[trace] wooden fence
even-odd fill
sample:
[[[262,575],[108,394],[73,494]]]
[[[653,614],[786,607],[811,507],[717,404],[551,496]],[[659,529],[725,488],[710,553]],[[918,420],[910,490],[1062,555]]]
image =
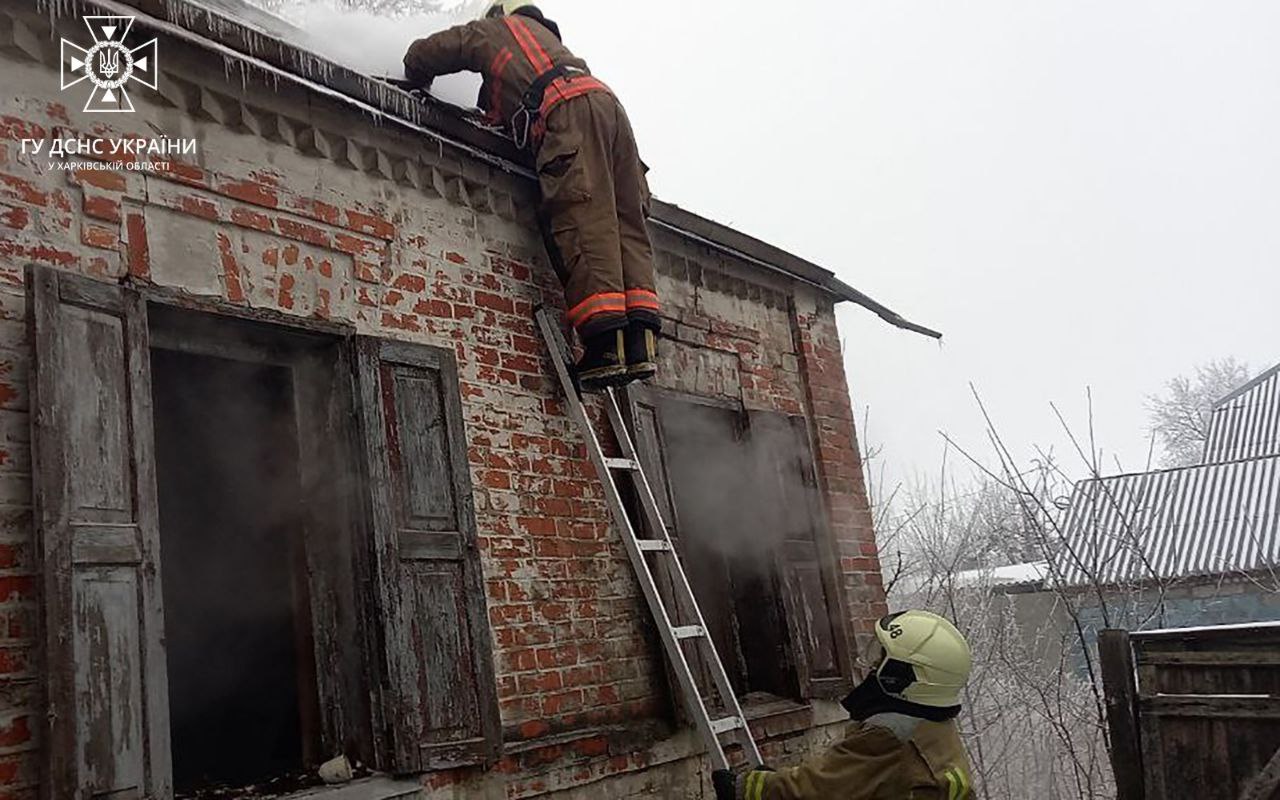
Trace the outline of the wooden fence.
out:
[[[1189,797],[1198,800],[1280,800],[1280,627],[1279,623],[1134,633],[1118,630],[1101,631],[1099,647],[1119,800],[1172,800]]]

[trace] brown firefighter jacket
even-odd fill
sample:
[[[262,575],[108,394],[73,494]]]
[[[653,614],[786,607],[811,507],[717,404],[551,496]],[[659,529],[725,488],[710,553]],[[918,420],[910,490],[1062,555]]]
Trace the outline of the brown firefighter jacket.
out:
[[[586,63],[572,54],[545,23],[518,13],[504,17],[485,18],[441,32],[413,43],[405,56],[406,77],[418,82],[465,69],[484,74],[479,104],[492,123],[508,125],[519,147],[528,143],[534,152],[541,193],[539,219],[552,263],[565,286],[566,317],[582,336],[594,336],[635,322],[658,330],[659,306],[646,219],[650,195],[630,122],[613,93],[587,71]],[[535,113],[524,113],[525,96],[541,76],[546,89]]]
[[[544,95],[543,114],[559,102],[590,91],[608,90],[604,85],[590,76],[586,62],[572,54],[551,31],[534,20],[520,15],[480,19],[413,42],[405,57],[406,74],[410,79],[423,80],[464,70],[482,73],[484,77],[478,104],[489,122],[496,125],[510,125],[512,118],[520,108],[522,98],[539,76],[555,67],[570,67],[581,72],[583,77],[562,78],[552,83]]]
[[[852,724],[845,738],[824,753],[798,766],[773,772],[753,771],[738,779],[737,797],[746,800],[968,800],[971,796],[970,765],[954,722],[933,722],[895,713],[882,713]]]

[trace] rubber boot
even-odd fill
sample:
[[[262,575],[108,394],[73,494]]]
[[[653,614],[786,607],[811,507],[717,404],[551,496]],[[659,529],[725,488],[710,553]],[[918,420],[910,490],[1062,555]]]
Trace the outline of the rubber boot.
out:
[[[576,367],[579,385],[583,392],[599,392],[610,386],[619,385],[627,381],[625,338],[623,329],[616,329],[587,337],[583,342],[584,352]]]
[[[657,372],[657,331],[650,325],[631,321],[625,331],[625,349],[628,381],[645,380],[651,379]]]

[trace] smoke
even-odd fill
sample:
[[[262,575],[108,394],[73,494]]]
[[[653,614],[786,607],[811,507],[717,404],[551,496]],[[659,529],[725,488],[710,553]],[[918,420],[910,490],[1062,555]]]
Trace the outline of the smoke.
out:
[[[670,400],[661,403],[661,421],[679,533],[690,541],[733,560],[752,560],[779,553],[787,541],[812,541],[816,495],[811,476],[805,475],[809,452],[800,432],[783,416],[757,412],[745,417],[732,410]]]
[[[403,54],[414,40],[476,18],[486,4],[486,0],[444,0],[434,3],[405,3],[397,5],[394,13],[388,11],[386,3],[366,3],[337,0],[284,0],[284,2],[257,3],[301,31],[303,41],[294,41],[298,46],[363,74],[375,77],[404,77]],[[431,88],[431,94],[442,101],[466,108],[475,106],[481,83],[481,77],[474,72],[438,77]]]

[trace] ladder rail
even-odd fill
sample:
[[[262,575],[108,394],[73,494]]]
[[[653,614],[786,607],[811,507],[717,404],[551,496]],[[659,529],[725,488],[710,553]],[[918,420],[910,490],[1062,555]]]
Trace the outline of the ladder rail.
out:
[[[720,655],[710,638],[709,630],[683,566],[677,558],[673,558],[673,582],[680,598],[676,601],[695,617],[689,624],[699,626],[706,632],[712,678],[720,698],[731,715],[743,720],[742,734],[737,737],[746,751],[747,758],[753,766],[762,766],[763,760],[747,725],[746,720]],[[641,504],[651,530],[658,532],[662,539],[674,548],[647,475],[642,467],[633,473],[633,479],[640,493]],[[607,410],[624,457],[640,463],[639,454],[624,421],[615,390],[611,388],[607,390]]]
[[[715,769],[730,769],[730,764],[717,734],[686,657],[675,634],[673,623],[661,598],[651,569],[639,544],[621,499],[597,437],[577,393],[577,388],[568,370],[566,349],[559,329],[546,313],[538,312],[537,320],[544,338],[553,350],[553,362],[565,395],[569,412],[582,431],[586,441],[588,454],[606,488],[606,499],[618,525],[624,528],[622,540],[650,611],[656,622],[686,704],[694,714],[694,722],[706,744]]]

